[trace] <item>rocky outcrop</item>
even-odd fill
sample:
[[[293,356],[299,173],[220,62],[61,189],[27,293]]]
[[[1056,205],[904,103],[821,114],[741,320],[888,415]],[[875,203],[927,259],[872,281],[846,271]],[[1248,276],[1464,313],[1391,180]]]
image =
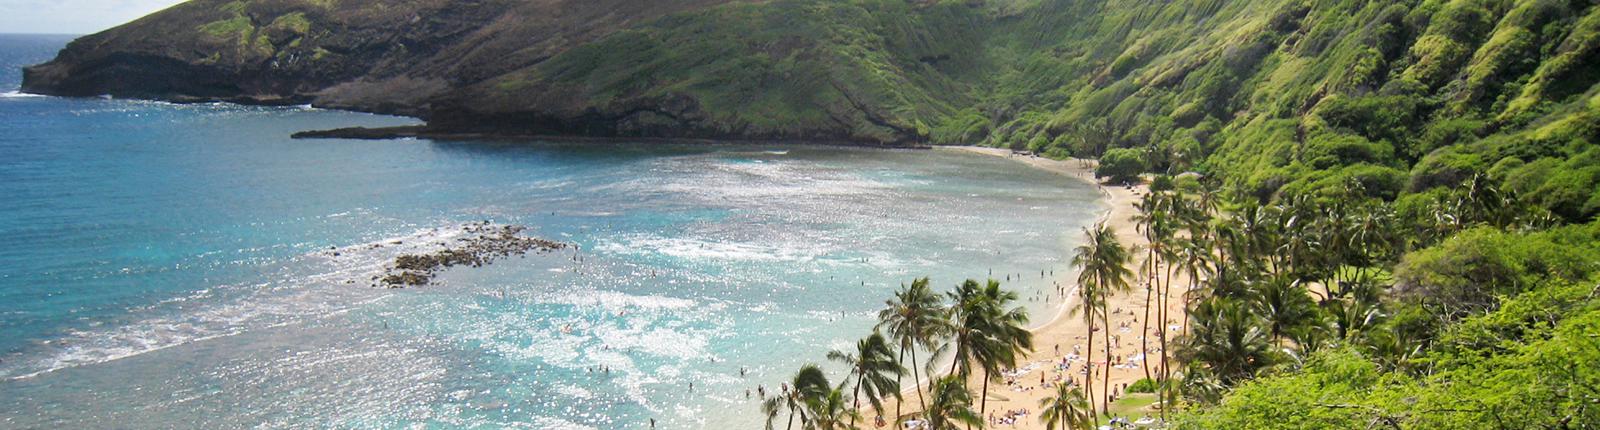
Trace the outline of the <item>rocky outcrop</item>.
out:
[[[193,0],[116,28],[75,40],[52,61],[25,69],[24,92],[81,97],[104,95],[183,102],[226,101],[253,104],[311,104],[322,107],[421,117],[428,122],[427,131],[434,134],[551,135],[769,139],[813,139],[897,144],[917,139],[911,124],[875,124],[864,120],[880,114],[847,107],[834,115],[838,117],[799,125],[784,118],[727,105],[709,106],[717,96],[689,90],[660,92],[641,87],[624,89],[621,95],[545,69],[553,63],[565,68],[578,60],[570,52],[625,33],[644,31],[665,17],[703,15],[737,0],[394,0],[372,1],[314,0]],[[631,76],[634,71],[609,70],[606,75]],[[628,52],[603,53],[627,61]]]
[[[399,288],[427,285],[440,270],[456,266],[467,266],[478,267],[492,263],[498,259],[514,255],[522,255],[529,252],[544,253],[568,248],[569,244],[519,235],[526,227],[510,225],[497,226],[484,223],[467,225],[464,229],[465,237],[459,238],[453,246],[427,254],[405,254],[397,257],[386,273],[375,278],[377,285],[389,288]]]

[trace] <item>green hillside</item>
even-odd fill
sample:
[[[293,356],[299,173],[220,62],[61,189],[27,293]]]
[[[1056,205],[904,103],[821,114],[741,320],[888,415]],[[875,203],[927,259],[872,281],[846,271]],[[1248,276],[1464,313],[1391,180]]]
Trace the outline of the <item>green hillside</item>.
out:
[[[1138,148],[1152,172],[1197,170],[1225,177],[1230,189],[1266,202],[1282,194],[1339,195],[1357,181],[1366,195],[1390,199],[1456,183],[1483,172],[1568,220],[1587,220],[1600,210],[1600,154],[1592,143],[1600,132],[1595,116],[1600,106],[1600,10],[1586,2],[1540,1],[1363,2],[1353,1],[949,1],[919,4],[896,0],[787,0],[755,4],[734,4],[666,17],[569,50],[544,61],[469,87],[449,105],[473,118],[514,113],[603,120],[608,132],[630,135],[668,134],[685,125],[715,134],[773,137],[840,134],[858,139],[1000,146],[1062,156],[1096,156],[1111,148]]]
[[[1153,267],[1203,280],[1182,297],[1187,333],[1174,341],[1178,368],[1162,367],[1158,391],[1183,408],[1174,418],[1184,428],[1592,428],[1600,422],[1600,338],[1600,220],[1600,7],[1592,0],[770,0],[428,0],[196,0],[73,43],[54,61],[27,69],[24,91],[72,96],[115,95],[184,101],[227,100],[255,103],[299,103],[421,117],[431,133],[834,141],[881,145],[983,145],[1035,151],[1051,157],[1097,157],[1116,181],[1154,173],[1139,232],[1171,254],[1141,251]]]
[[[1587,1],[1117,0],[780,0],[761,2],[701,0],[524,3],[506,0],[365,2],[334,0],[197,0],[74,43],[56,61],[29,69],[26,90],[65,95],[113,94],[163,99],[298,103],[421,116],[439,130],[502,133],[844,141],[903,144],[980,144],[1038,151],[1053,156],[1097,156],[1113,148],[1135,148],[1151,172],[1201,171],[1225,178],[1230,190],[1265,202],[1283,194],[1338,195],[1358,181],[1364,194],[1390,199],[1452,185],[1481,172],[1568,220],[1585,220],[1600,212],[1596,112],[1600,107],[1600,10]]]

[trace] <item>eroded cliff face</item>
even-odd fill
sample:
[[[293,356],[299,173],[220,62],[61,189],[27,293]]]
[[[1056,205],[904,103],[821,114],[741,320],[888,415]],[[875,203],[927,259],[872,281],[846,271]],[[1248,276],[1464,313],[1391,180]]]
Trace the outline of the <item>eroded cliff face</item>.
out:
[[[312,103],[337,108],[427,116],[430,100],[444,93],[540,62],[573,47],[600,38],[643,20],[727,2],[732,0],[264,0],[194,0],[130,23],[73,41],[54,61],[25,69],[24,91],[61,96],[112,96],[180,101],[234,101],[265,104]]]
[[[636,32],[667,15],[699,13],[737,0],[194,0],[124,25],[74,41],[51,62],[25,69],[24,91],[63,96],[111,96],[187,102],[224,101],[258,104],[312,104],[324,107],[414,116],[429,120],[432,129],[444,132],[719,138],[825,139],[884,143],[910,140],[909,134],[871,124],[869,115],[848,110],[839,114],[861,124],[841,127],[839,121],[788,124],[775,117],[769,125],[718,117],[705,109],[706,100],[689,92],[648,92],[597,100],[592,92],[629,89],[595,88],[584,82],[541,80],[541,66],[567,52],[623,32]],[[582,55],[630,55],[614,42]]]

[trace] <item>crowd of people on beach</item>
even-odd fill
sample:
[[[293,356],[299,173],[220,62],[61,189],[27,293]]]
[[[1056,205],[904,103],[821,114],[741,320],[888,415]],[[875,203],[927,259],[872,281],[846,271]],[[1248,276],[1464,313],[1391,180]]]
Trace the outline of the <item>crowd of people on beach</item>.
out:
[[[1000,416],[996,416],[992,413],[988,416],[989,426],[992,427],[1003,425],[1015,426],[1020,420],[1024,419],[1030,415],[1029,411],[1025,408],[1021,409],[1004,411]]]

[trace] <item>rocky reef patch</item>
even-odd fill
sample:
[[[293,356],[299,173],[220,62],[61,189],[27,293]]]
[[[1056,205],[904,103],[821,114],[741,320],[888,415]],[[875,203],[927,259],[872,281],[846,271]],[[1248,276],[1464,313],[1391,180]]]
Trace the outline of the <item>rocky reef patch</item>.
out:
[[[428,285],[437,273],[447,268],[458,266],[480,267],[509,256],[522,255],[532,252],[541,254],[566,249],[573,245],[521,235],[527,228],[517,225],[492,225],[485,221],[464,226],[464,235],[455,239],[447,248],[430,253],[398,255],[386,268],[384,273],[373,277],[375,287],[402,288]]]

